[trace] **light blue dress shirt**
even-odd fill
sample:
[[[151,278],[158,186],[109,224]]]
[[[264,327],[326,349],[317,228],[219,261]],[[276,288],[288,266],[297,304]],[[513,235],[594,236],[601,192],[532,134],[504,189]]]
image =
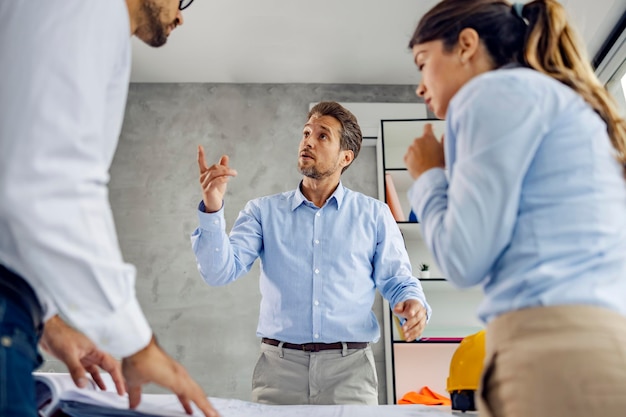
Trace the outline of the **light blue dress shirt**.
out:
[[[305,198],[299,189],[250,201],[240,213],[230,233],[230,237],[226,234],[223,209],[215,213],[205,213],[202,202],[198,211],[200,226],[191,236],[192,245],[202,277],[209,285],[224,285],[247,273],[257,258],[261,259],[260,291],[262,296],[257,336],[272,338],[291,343],[376,342],[380,336],[379,326],[372,309],[376,288],[393,307],[398,302],[416,298],[425,306],[429,317],[431,312],[419,282],[412,274],[410,263],[400,231],[387,206],[383,202],[345,188],[340,184],[321,209]]]
[[[528,307],[579,304],[602,306],[626,315],[626,182],[602,120],[578,94],[558,81],[530,69],[512,68],[488,72],[468,82],[451,100],[446,119],[445,151],[448,174],[442,169],[427,170],[413,185],[409,192],[411,204],[421,222],[424,237],[440,268],[451,282],[460,287],[483,285],[485,297],[479,309],[479,317],[487,322],[503,313]]]

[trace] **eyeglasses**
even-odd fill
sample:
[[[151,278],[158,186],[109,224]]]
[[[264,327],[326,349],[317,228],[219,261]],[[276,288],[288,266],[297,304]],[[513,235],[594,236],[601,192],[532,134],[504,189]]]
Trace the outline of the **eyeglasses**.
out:
[[[179,0],[179,10],[181,10],[181,11],[187,8],[192,4],[194,0]]]

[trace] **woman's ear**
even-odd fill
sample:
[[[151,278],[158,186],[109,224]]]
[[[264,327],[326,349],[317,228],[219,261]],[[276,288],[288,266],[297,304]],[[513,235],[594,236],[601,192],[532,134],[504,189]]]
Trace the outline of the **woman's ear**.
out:
[[[457,47],[458,49],[459,57],[462,63],[465,63],[472,59],[477,52],[480,45],[480,38],[478,34],[475,29],[471,28],[464,28],[459,34]]]

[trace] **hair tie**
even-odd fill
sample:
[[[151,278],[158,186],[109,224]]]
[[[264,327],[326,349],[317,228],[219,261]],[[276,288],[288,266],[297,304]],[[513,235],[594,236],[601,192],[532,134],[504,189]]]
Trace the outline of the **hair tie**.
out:
[[[523,9],[525,5],[522,3],[517,2],[512,5],[512,7],[513,13],[523,21],[526,26],[528,26],[529,22],[528,21],[523,15]]]

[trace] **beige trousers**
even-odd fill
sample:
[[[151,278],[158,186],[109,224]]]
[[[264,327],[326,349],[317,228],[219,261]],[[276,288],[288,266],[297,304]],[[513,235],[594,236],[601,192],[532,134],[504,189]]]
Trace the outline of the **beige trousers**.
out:
[[[253,373],[252,390],[252,400],[259,403],[280,405],[299,404],[355,404],[378,405],[378,382],[373,354],[370,346],[363,349],[328,350],[317,352],[307,352],[275,346],[262,343],[260,355]]]
[[[491,322],[487,328],[487,349],[481,391],[478,396],[479,417],[611,417],[624,416],[626,412],[626,318],[607,309],[589,306],[565,306],[532,308],[504,314]]]

